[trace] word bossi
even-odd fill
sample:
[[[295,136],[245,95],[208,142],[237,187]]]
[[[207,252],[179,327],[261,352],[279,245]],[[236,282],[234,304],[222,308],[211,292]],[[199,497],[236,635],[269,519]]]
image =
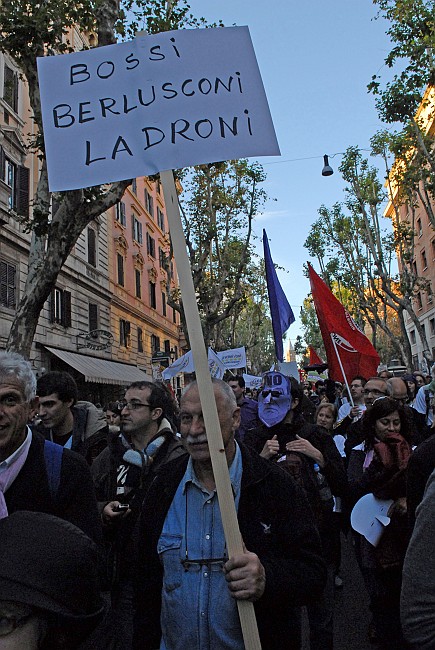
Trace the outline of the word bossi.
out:
[[[182,30],[137,38],[133,41],[64,55],[38,58],[38,64],[46,151],[51,192],[82,187],[148,174],[171,168],[254,155],[271,155],[279,153],[267,103],[247,28]]]

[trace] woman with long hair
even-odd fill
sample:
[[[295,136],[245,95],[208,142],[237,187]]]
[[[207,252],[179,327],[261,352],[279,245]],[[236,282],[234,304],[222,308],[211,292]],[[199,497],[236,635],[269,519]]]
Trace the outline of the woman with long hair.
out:
[[[372,546],[363,536],[356,534],[356,545],[357,557],[370,598],[373,619],[372,638],[377,640],[384,649],[394,648],[398,650],[406,647],[401,633],[399,605],[402,567],[407,544],[406,487],[406,471],[411,452],[409,441],[411,429],[407,414],[400,403],[389,397],[381,397],[376,400],[363,417],[364,442],[352,450],[348,468],[349,489],[353,504],[365,494],[371,493],[379,499],[392,501],[388,511],[390,522],[377,546]]]

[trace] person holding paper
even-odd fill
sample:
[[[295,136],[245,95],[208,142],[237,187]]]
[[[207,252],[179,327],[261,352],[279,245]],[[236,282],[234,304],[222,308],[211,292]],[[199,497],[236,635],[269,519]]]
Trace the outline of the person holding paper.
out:
[[[378,499],[393,499],[387,514],[391,519],[378,545],[374,547],[363,537],[355,533],[357,557],[370,599],[373,616],[373,636],[385,650],[393,647],[397,649],[405,648],[400,626],[399,605],[402,566],[407,543],[406,490],[406,471],[411,452],[409,441],[410,433],[410,425],[402,404],[389,397],[380,397],[375,400],[362,419],[365,441],[352,450],[349,461],[348,472],[350,499],[355,504],[364,494],[373,493]]]
[[[184,391],[180,403],[181,434],[190,458],[176,460],[163,467],[144,499],[138,531],[137,591],[134,648],[142,650],[160,648],[164,650],[201,650],[206,647],[224,650],[244,650],[236,600],[254,601],[262,650],[300,649],[300,630],[296,624],[294,608],[307,603],[322,592],[326,577],[319,537],[305,496],[288,475],[233,438],[240,421],[240,411],[231,388],[225,382],[214,379],[213,385],[222,436],[244,548],[240,555],[228,558],[197,382],[190,383]]]

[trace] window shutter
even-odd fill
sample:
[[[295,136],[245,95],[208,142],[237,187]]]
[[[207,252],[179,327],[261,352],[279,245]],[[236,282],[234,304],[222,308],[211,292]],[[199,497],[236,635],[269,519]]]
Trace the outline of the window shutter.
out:
[[[3,148],[0,145],[0,179],[5,180],[5,156]]]
[[[49,321],[52,323],[56,322],[55,321],[55,290],[54,288],[51,292],[49,300]]]
[[[17,166],[17,177],[16,182],[14,208],[18,215],[28,217],[29,215],[29,183],[30,173],[28,168],[23,166]]]
[[[71,327],[72,322],[71,317],[71,293],[67,291],[63,291],[62,296],[62,325],[65,327]]]
[[[0,304],[3,306],[8,306],[8,266],[6,262],[0,260]]]
[[[126,209],[125,204],[122,200],[121,203],[121,221],[122,225],[126,226]]]
[[[92,331],[98,329],[98,305],[93,303],[89,303],[89,330]]]
[[[93,228],[87,228],[88,242],[88,263],[95,267],[96,267],[96,234]]]
[[[16,266],[9,264],[7,266],[7,275],[8,295],[7,306],[12,309],[16,309]]]

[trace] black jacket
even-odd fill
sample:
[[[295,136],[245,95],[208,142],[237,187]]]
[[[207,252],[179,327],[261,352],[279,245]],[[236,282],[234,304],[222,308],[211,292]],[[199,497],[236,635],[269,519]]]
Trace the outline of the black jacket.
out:
[[[85,460],[78,454],[67,449],[63,450],[60,480],[58,491],[55,499],[51,498],[44,454],[44,438],[33,431],[32,440],[27,458],[17,477],[5,494],[5,500],[9,513],[21,510],[39,511],[55,515],[74,524],[98,543],[101,542],[101,527],[91,475]]]
[[[245,443],[260,453],[266,442],[276,435],[280,446],[280,452],[285,453],[285,443],[296,439],[296,435],[306,439],[323,454],[325,465],[321,471],[325,475],[332,492],[336,496],[345,497],[347,492],[347,479],[343,461],[336,447],[332,436],[327,433],[323,427],[307,423],[302,416],[297,415],[291,424],[280,423],[270,428],[264,426],[252,432],[245,438]]]
[[[293,608],[315,599],[323,590],[326,577],[319,538],[311,511],[301,490],[283,470],[258,456],[255,452],[241,444],[243,471],[238,516],[241,534],[247,549],[258,555],[265,569],[266,577],[265,593],[254,605],[263,650],[277,650],[296,648],[295,639],[297,632],[292,626],[291,621]],[[135,626],[135,648],[143,650],[159,647],[161,634],[160,616],[163,570],[157,554],[157,543],[169,508],[187,465],[187,458],[180,458],[166,465],[153,482],[144,501],[138,530],[137,607]],[[267,534],[262,523],[268,525]],[[185,606],[196,606],[193,602]]]

